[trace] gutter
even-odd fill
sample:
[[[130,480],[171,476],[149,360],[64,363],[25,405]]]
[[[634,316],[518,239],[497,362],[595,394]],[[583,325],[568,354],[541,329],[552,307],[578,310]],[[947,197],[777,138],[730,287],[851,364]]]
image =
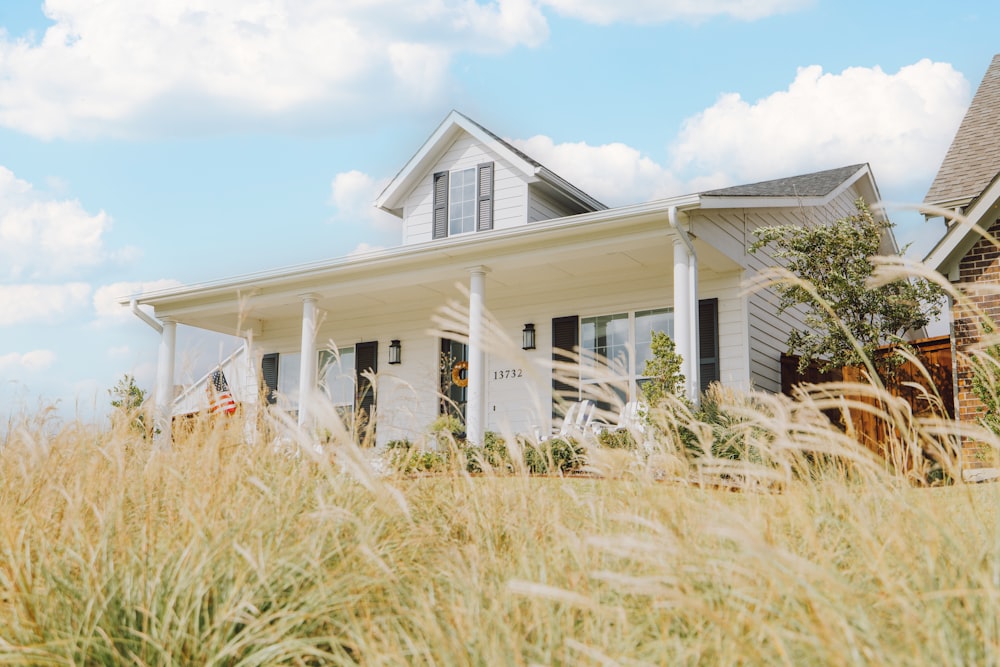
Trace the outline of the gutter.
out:
[[[130,298],[130,306],[131,312],[142,320],[152,328],[159,334],[163,334],[163,327],[157,320],[138,308],[137,298]]]

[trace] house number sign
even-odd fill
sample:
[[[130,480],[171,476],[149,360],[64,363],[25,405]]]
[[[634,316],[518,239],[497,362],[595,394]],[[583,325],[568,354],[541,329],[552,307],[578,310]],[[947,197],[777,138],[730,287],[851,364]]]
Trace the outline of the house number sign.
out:
[[[518,368],[516,369],[506,369],[493,371],[493,380],[514,379],[523,377],[523,369]]]

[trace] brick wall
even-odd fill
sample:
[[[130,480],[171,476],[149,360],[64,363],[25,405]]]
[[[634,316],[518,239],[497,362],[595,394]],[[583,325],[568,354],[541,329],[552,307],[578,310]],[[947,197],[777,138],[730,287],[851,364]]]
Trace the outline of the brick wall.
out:
[[[958,418],[963,421],[976,421],[984,407],[972,390],[972,370],[963,360],[966,355],[978,348],[984,322],[980,312],[994,323],[996,330],[1000,332],[1000,298],[998,294],[984,295],[975,293],[976,284],[987,283],[1000,284],[1000,251],[988,240],[980,239],[960,262],[958,287],[965,287],[974,308],[964,307],[956,304],[953,309],[954,335],[956,350],[956,388]],[[963,445],[963,459],[967,467],[976,467],[990,464],[976,457],[977,443],[967,440]],[[1000,239],[1000,218],[994,222],[989,231],[991,236]]]

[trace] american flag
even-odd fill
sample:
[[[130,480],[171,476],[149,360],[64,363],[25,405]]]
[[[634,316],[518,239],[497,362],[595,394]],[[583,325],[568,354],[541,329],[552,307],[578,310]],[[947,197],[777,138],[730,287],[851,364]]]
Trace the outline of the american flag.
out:
[[[210,378],[210,382],[207,388],[209,396],[209,414],[220,412],[231,414],[236,411],[236,404],[225,377],[221,369],[213,371]]]

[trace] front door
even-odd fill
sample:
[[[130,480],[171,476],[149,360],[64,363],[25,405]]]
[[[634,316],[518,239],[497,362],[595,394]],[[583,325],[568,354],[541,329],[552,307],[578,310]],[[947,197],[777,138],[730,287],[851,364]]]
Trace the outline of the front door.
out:
[[[442,338],[440,357],[440,389],[442,397],[440,409],[440,414],[446,414],[456,417],[465,423],[467,398],[468,370],[468,346],[462,343]]]

